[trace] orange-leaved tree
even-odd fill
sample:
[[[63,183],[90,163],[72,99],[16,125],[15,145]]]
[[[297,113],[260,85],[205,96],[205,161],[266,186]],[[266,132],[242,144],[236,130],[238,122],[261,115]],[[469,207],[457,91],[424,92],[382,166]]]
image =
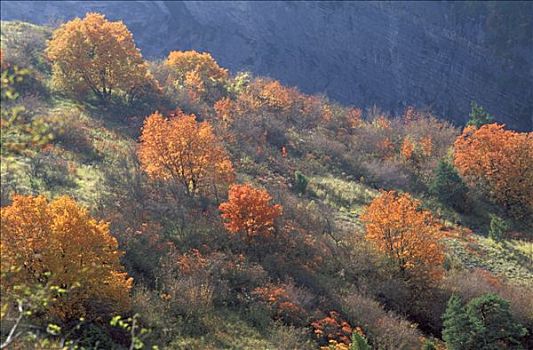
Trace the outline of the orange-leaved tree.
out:
[[[409,139],[411,138],[406,137],[403,141],[401,148],[401,154],[404,159],[408,161],[412,160],[415,149],[415,144]]]
[[[169,79],[168,83],[179,89],[185,88],[193,99],[204,98],[215,100],[220,97],[220,90],[222,86],[227,80],[229,75],[227,70],[220,67],[209,53],[203,53],[195,51],[171,51],[164,64],[170,69]]]
[[[378,250],[386,254],[395,264],[404,277],[412,276],[433,279],[440,278],[442,270],[441,266],[444,260],[443,246],[438,242],[442,238],[441,225],[437,223],[430,212],[420,208],[420,201],[412,198],[409,194],[400,194],[394,191],[382,192],[382,193],[372,201],[363,214],[361,218],[365,226],[366,238],[374,244]]]
[[[456,140],[454,144],[454,162],[461,175],[472,185],[480,185],[494,201],[502,205],[513,214],[524,214],[524,211],[533,211],[533,133],[521,133],[509,130],[505,130],[503,125],[493,124],[482,125],[479,129],[473,126],[466,127],[463,132]]]
[[[107,102],[114,92],[119,92],[125,95],[131,100],[139,94],[147,86],[151,85],[155,86],[155,81],[149,72],[147,64],[143,59],[140,52],[136,47],[131,33],[122,21],[110,22],[103,15],[96,13],[87,13],[84,19],[77,18],[64,24],[54,31],[51,39],[46,50],[46,55],[52,64],[53,74],[53,84],[56,88],[76,96],[83,96],[91,90],[102,102]]]
[[[212,193],[217,195],[219,186],[226,186],[234,181],[234,172],[232,164],[227,153],[208,122],[197,122],[194,114],[186,115],[178,110],[172,118],[166,118],[157,112],[151,115],[145,120],[140,139],[138,153],[141,164],[143,168],[151,178],[172,181],[183,186],[188,196],[193,197],[198,194],[206,195]]]
[[[26,196],[14,195],[12,204],[1,208],[1,245],[2,269],[17,268],[8,278],[3,274],[2,289],[9,289],[17,285],[52,284],[68,290],[67,295],[58,297],[48,310],[50,315],[65,320],[74,320],[80,317],[96,317],[103,312],[123,312],[129,308],[132,280],[127,274],[120,263],[121,253],[118,249],[117,240],[110,234],[108,224],[91,217],[88,212],[69,197],[60,197],[50,202],[43,196]]]
[[[228,192],[228,201],[224,203],[220,204],[219,208],[226,228],[230,233],[235,234],[240,233],[244,234],[247,241],[249,242],[255,237],[269,237],[274,233],[275,225],[275,221],[282,213],[282,206],[278,204],[271,204],[272,196],[265,190],[255,188],[247,184],[240,185],[236,184],[231,186]]]

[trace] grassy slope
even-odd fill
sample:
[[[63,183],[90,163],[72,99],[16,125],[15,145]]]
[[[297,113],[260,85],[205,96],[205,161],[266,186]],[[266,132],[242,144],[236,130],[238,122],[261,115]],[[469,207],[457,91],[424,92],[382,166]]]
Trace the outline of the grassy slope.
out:
[[[96,207],[102,190],[102,168],[107,160],[111,160],[117,154],[107,145],[112,144],[116,147],[130,147],[135,141],[135,130],[123,130],[128,127],[123,123],[111,121],[97,111],[74,101],[55,96],[46,100],[44,115],[76,115],[82,132],[90,142],[82,151],[68,144],[58,144],[62,158],[68,161],[73,171],[70,176],[71,181],[69,185],[49,188],[42,183],[31,184],[28,176],[29,158],[18,157],[13,164],[9,165],[10,171],[15,172],[18,191],[25,192],[42,193],[52,197],[61,194],[69,194],[82,202],[89,207]],[[469,239],[449,239],[447,243],[450,257],[454,262],[468,268],[480,267],[523,284],[533,285],[533,243],[511,240],[501,243],[495,243],[481,235],[475,234]],[[313,200],[323,202],[334,210],[336,226],[344,232],[361,232],[362,227],[358,217],[364,208],[379,192],[362,183],[329,175],[327,176],[311,176],[309,186],[309,195]],[[223,310],[219,313],[212,315],[213,329],[217,329],[209,341],[198,339],[180,339],[175,346],[193,346],[207,348],[271,349],[282,345],[275,338],[281,338],[283,330],[276,330],[262,333],[243,322],[238,315]],[[21,50],[21,38],[29,31],[36,33],[36,37],[44,41],[50,31],[37,26],[15,22],[2,22],[2,47],[11,50]],[[45,75],[47,71],[40,66],[41,58],[34,58],[37,67]],[[269,177],[270,173],[262,173],[258,176]],[[4,173],[6,164],[2,164],[2,173]]]

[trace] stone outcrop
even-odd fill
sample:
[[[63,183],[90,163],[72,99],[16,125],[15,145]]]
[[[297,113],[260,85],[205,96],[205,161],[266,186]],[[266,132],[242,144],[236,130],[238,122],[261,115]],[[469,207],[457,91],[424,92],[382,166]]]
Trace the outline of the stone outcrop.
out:
[[[100,2],[96,1],[74,2],[2,2],[2,20],[25,20],[42,25],[83,15],[89,11],[102,12],[112,19],[122,19],[130,27],[145,56],[159,59],[172,50],[192,49],[210,51],[220,64],[234,71],[248,70],[257,75],[267,75],[309,93],[324,93],[334,100],[363,107],[377,106],[399,114],[408,105],[429,109],[439,116],[462,124],[466,119],[473,99],[483,106],[500,121],[515,129],[533,130],[533,46],[531,40],[511,48],[512,56],[499,55],[487,44],[488,30],[483,24],[483,15],[457,19],[463,10],[448,2],[207,2]],[[523,3],[512,11],[532,11],[533,6]],[[533,13],[530,22],[519,29],[533,33]]]

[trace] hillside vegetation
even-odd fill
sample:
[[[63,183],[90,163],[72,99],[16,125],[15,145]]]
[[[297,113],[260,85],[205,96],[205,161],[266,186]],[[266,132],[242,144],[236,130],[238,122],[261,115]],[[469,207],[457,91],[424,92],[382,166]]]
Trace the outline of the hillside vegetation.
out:
[[[310,96],[269,78],[225,69],[208,53],[174,51],[163,61],[144,61],[127,27],[95,13],[54,28],[18,22],[1,22],[2,75],[1,204],[2,304],[1,347],[9,349],[384,349],[525,349],[533,347],[533,134],[517,132],[494,123],[484,109],[473,102],[469,125],[462,129],[423,111],[408,107],[402,117],[393,118],[377,107],[365,110],[339,104],[323,96]]]

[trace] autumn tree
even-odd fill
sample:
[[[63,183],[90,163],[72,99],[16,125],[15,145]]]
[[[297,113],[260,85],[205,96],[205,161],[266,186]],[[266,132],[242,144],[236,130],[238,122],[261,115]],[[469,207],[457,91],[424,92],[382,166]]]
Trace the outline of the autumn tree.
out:
[[[253,85],[258,89],[256,97],[257,96],[262,106],[273,112],[285,113],[289,111],[292,105],[294,100],[293,98],[295,91],[282,85],[279,81],[273,80],[272,81],[266,80],[257,80],[257,82]]]
[[[178,89],[186,89],[193,100],[203,98],[207,98],[216,100],[221,94],[221,89],[228,79],[228,71],[220,67],[210,54],[206,52],[205,53],[194,51],[171,51],[164,65],[170,70],[168,82]]]
[[[414,155],[415,145],[409,138],[405,138],[403,141],[401,148],[401,154],[403,158],[407,161],[408,161],[412,160]]]
[[[108,21],[103,15],[96,13],[87,13],[84,19],[77,18],[64,24],[55,30],[46,50],[46,55],[52,64],[53,76],[53,83],[56,88],[76,96],[83,96],[91,91],[103,102],[108,102],[114,92],[125,94],[131,101],[142,91],[145,86],[155,84],[146,64],[135,45],[132,34],[122,21],[112,22]]]
[[[194,114],[186,115],[178,110],[174,117],[166,118],[157,112],[148,117],[145,121],[140,139],[138,154],[142,167],[152,179],[170,180],[182,186],[188,196],[192,197],[199,194],[217,193],[218,186],[228,186],[234,179],[234,171],[228,155],[213,131],[211,125],[207,122],[197,122]]]
[[[479,129],[472,126],[465,128],[462,134],[456,140],[454,144],[454,163],[460,173],[469,184],[481,187],[495,202],[501,205],[511,213],[518,215],[533,210],[533,133],[521,133],[503,129],[503,125],[494,124],[482,125]]]
[[[10,278],[2,281],[2,288],[9,288],[14,285],[28,285],[52,283],[69,291],[65,297],[61,297],[49,307],[49,314],[64,320],[71,320],[80,317],[93,317],[105,310],[110,311],[125,311],[129,306],[129,292],[133,283],[121,265],[117,240],[110,234],[108,224],[91,217],[86,209],[82,208],[73,200],[68,197],[60,197],[50,202],[42,196],[34,197],[15,195],[12,204],[1,209],[1,242],[2,268],[13,266],[18,268]]]
[[[439,278],[441,273],[440,265],[444,262],[443,246],[439,242],[441,237],[440,226],[432,216],[430,212],[420,208],[420,201],[414,199],[408,194],[400,194],[394,191],[380,193],[366,209],[361,218],[365,226],[366,238],[374,244],[378,250],[384,253],[392,260],[403,275],[407,277],[406,273],[432,279]]]
[[[255,188],[247,184],[242,185],[232,185],[228,192],[228,201],[224,203],[220,204],[219,208],[221,212],[221,216],[228,231],[233,234],[241,233],[245,235],[246,240],[249,242],[255,237],[268,237],[273,234],[275,221],[282,213],[282,206],[278,204],[270,204],[272,197],[266,190]]]
[[[350,129],[354,129],[360,127],[364,122],[362,118],[362,113],[361,109],[357,108],[351,108],[346,111],[345,115],[345,119]]]

